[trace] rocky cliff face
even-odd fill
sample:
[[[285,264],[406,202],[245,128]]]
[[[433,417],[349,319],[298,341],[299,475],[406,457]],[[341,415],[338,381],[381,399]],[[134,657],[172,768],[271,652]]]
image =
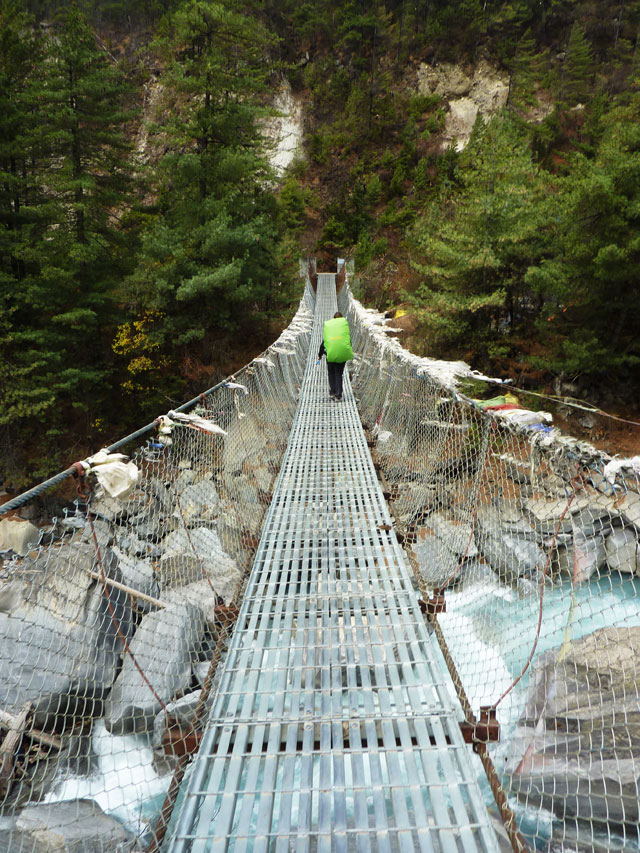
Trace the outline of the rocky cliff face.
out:
[[[264,122],[263,131],[267,141],[269,160],[277,175],[281,175],[297,158],[302,156],[303,124],[303,107],[301,99],[294,96],[287,80],[283,79],[279,89],[274,94],[273,106],[275,114]]]
[[[466,146],[478,114],[487,119],[496,114],[507,102],[509,87],[508,75],[483,59],[475,67],[466,67],[446,63],[430,65],[423,63],[418,68],[418,90],[420,94],[439,94],[448,105],[442,141],[442,150],[454,144],[459,151]]]
[[[511,780],[512,791],[529,805],[547,808],[561,818],[609,828],[635,840],[639,820],[640,704],[638,693],[638,657],[640,653],[640,627],[625,628],[607,627],[576,641],[569,646],[542,654],[535,666],[525,707],[513,740],[505,769]]]

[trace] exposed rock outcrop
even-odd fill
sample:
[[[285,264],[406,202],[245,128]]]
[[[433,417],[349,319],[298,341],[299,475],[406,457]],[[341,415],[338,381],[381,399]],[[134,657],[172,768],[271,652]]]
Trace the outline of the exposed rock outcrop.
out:
[[[112,588],[108,602],[102,585],[90,575],[96,568],[95,547],[83,542],[66,542],[31,560],[24,560],[2,587],[2,611],[0,615],[0,635],[2,646],[0,657],[0,707],[10,711],[18,711],[29,701],[33,702],[36,725],[44,727],[54,724],[66,714],[68,726],[76,716],[97,716],[117,672],[122,645],[114,620],[125,637],[130,636],[133,627],[129,597],[123,592]],[[107,548],[101,557],[106,576],[121,581],[116,556]]]
[[[602,826],[622,833],[636,828],[640,817],[640,698],[638,685],[640,673],[640,627],[624,628],[602,628],[566,647],[542,654],[535,665],[525,707],[511,745],[505,769],[510,776],[511,791],[530,806],[547,808],[559,817]]]
[[[448,103],[448,111],[446,116],[442,145],[443,149],[453,143],[459,151],[466,146],[478,114],[487,119],[495,114],[506,104],[509,90],[508,74],[483,60],[470,69],[447,63],[431,65],[423,64],[418,68],[418,91],[423,94],[438,94]]]

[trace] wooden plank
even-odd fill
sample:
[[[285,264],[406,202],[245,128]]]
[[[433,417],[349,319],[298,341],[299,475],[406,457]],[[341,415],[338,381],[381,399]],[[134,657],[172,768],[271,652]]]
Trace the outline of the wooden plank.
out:
[[[52,747],[58,750],[62,748],[61,738],[36,729],[29,728],[25,730],[26,736],[33,740],[38,742],[46,746]],[[0,709],[0,729],[10,730],[15,724],[18,718],[14,715],[4,710]]]
[[[27,702],[19,715],[15,716],[10,724],[8,732],[0,746],[0,797],[4,797],[11,787],[16,768],[17,754],[23,739],[29,715],[33,706],[32,702]]]

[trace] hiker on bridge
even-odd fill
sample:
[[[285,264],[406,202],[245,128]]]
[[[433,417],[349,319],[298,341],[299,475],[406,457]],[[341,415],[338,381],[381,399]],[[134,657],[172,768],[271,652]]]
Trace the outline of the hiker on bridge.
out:
[[[324,322],[323,329],[323,341],[319,349],[318,358],[326,354],[329,386],[329,394],[330,400],[340,401],[342,397],[343,383],[343,373],[346,362],[354,357],[351,345],[349,325],[347,321],[340,312],[336,312],[333,318]]]

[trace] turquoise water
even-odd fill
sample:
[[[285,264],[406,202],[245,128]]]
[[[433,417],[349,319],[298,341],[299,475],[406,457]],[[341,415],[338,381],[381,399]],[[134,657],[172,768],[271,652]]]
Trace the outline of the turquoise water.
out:
[[[537,628],[539,601],[537,596],[524,599],[496,581],[475,585],[461,591],[447,592],[447,612],[438,617],[456,662],[467,694],[475,711],[483,704],[492,704],[512,683],[523,667],[533,645]],[[154,822],[169,784],[170,775],[159,776],[153,769],[151,751],[146,737],[109,735],[100,721],[94,728],[93,749],[97,757],[97,773],[90,777],[73,777],[62,780],[48,802],[86,796],[95,799],[105,811],[114,815],[135,832],[143,835],[149,823]],[[605,626],[640,625],[640,579],[618,573],[599,577],[573,589],[570,581],[544,591],[542,629],[535,656],[561,645],[566,635],[575,640]],[[498,716],[501,726],[501,741],[492,751],[493,762],[500,767],[523,706],[529,677],[528,673],[499,705]],[[536,846],[543,847],[552,834],[555,818],[544,810],[523,806],[514,799],[510,802],[516,812],[522,832]],[[479,760],[472,755],[487,806],[495,810],[493,797]],[[632,849],[617,845],[614,840],[604,838],[607,850]]]
[[[439,617],[446,639],[457,665],[465,690],[475,712],[484,704],[492,704],[506,691],[523,669],[535,641],[539,616],[539,594],[522,599],[515,591],[496,582],[472,586],[460,591],[447,593],[447,613]],[[589,582],[573,587],[570,580],[544,590],[541,628],[534,659],[547,650],[559,648],[566,639],[574,641],[606,626],[626,627],[640,626],[640,577],[614,572],[593,576]],[[501,767],[524,704],[531,668],[497,708],[501,727],[501,742],[491,750],[496,767]],[[539,848],[546,844],[558,820],[545,810],[524,806],[513,798],[509,802],[516,813],[523,834]],[[493,808],[493,797],[478,759],[474,756],[486,803]],[[605,850],[639,849],[613,837],[603,836]]]

